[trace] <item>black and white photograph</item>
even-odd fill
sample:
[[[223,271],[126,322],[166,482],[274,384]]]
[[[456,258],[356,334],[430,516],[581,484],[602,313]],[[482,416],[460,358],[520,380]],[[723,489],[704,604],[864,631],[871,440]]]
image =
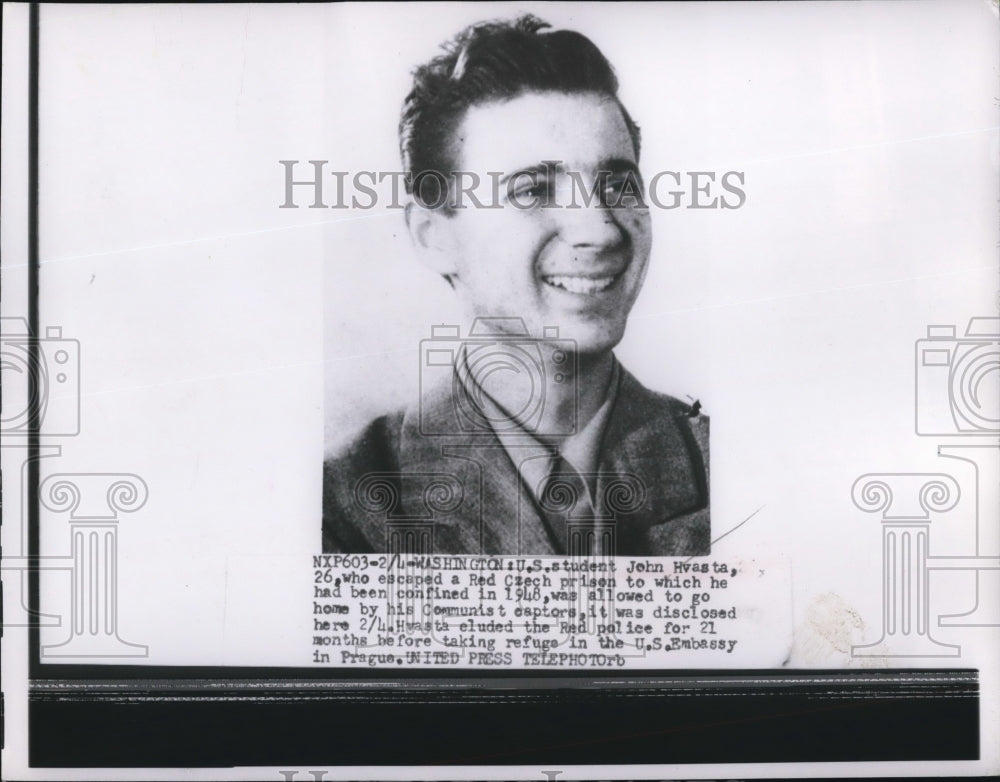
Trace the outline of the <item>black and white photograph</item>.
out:
[[[553,30],[537,16],[472,24],[445,45],[443,53],[414,70],[414,85],[403,102],[399,127],[403,183],[409,199],[402,215],[419,258],[454,291],[465,319],[462,324],[431,327],[431,339],[420,343],[420,398],[402,411],[378,417],[327,460],[324,478],[324,551],[381,553],[411,540],[402,530],[387,533],[387,521],[402,517],[418,519],[437,510],[421,542],[409,524],[414,553],[526,554],[606,553],[628,555],[704,555],[709,553],[709,423],[698,399],[687,402],[648,390],[613,357],[651,262],[652,229],[640,167],[641,131],[619,99],[615,70],[592,41],[575,31]],[[746,195],[734,185],[725,208],[736,208]],[[370,502],[380,490],[395,495],[389,503]]]

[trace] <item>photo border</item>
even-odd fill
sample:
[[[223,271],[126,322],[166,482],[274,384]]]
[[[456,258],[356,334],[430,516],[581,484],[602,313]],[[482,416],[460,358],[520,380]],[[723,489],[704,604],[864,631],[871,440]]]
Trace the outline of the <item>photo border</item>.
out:
[[[353,669],[275,668],[42,664],[39,625],[33,621],[29,629],[29,761],[33,767],[60,768],[222,767],[250,765],[305,766],[327,765],[433,765],[438,766],[564,764],[829,762],[911,760],[976,760],[980,752],[978,671],[967,669],[625,671],[611,676],[582,675],[577,672],[466,670],[400,672],[374,669],[362,677]],[[29,3],[28,318],[31,335],[39,335],[39,2]],[[27,446],[29,611],[35,617],[40,608],[39,418],[34,416]],[[30,341],[33,361],[28,392],[38,390],[38,343]],[[442,737],[462,748],[461,755],[441,750]]]

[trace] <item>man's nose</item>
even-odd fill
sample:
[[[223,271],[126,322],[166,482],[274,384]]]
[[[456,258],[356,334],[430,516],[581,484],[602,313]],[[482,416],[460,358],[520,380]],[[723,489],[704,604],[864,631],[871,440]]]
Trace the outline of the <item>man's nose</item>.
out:
[[[560,222],[560,234],[564,241],[571,245],[578,247],[605,248],[616,246],[623,241],[623,233],[610,208],[595,204],[586,206],[580,205],[567,206],[555,211],[560,213],[557,218]]]

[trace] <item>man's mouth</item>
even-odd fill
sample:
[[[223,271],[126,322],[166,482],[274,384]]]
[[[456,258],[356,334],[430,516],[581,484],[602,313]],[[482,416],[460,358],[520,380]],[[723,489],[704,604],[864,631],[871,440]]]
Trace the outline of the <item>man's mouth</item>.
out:
[[[621,273],[612,275],[600,276],[560,275],[545,275],[541,278],[546,284],[575,294],[590,295],[602,292],[610,288],[619,279]]]

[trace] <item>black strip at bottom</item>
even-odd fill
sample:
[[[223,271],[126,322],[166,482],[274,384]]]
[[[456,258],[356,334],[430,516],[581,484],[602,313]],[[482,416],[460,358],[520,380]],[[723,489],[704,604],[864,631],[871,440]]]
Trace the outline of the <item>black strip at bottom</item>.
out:
[[[318,768],[351,765],[532,765],[706,763],[938,760],[973,760],[979,758],[979,686],[976,671],[913,671],[708,673],[544,680],[533,679],[377,682],[152,680],[123,682],[34,680],[30,698],[30,763],[38,767],[223,767],[244,765]]]

